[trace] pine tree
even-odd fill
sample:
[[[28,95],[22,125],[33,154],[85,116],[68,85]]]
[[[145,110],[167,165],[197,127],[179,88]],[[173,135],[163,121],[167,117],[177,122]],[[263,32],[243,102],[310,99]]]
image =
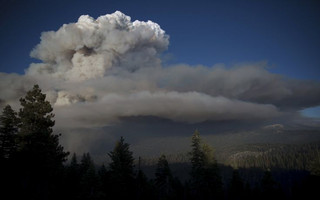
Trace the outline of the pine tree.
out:
[[[124,138],[122,136],[119,141],[117,141],[115,146],[113,150],[108,154],[110,157],[112,162],[109,165],[110,170],[111,182],[113,183],[113,187],[111,191],[113,192],[114,197],[124,198],[128,198],[134,196],[133,192],[135,188],[134,181],[134,165],[133,163],[134,159],[132,154],[133,154],[129,149],[129,144],[124,142]]]
[[[195,198],[201,198],[201,191],[204,187],[203,181],[204,177],[204,154],[201,148],[201,144],[200,135],[199,131],[196,130],[193,134],[191,140],[192,140],[192,144],[191,145],[192,149],[190,153],[191,157],[190,159],[191,163],[191,174],[190,172],[191,178],[190,183],[191,191],[191,195]]]
[[[191,176],[190,185],[192,189],[191,193],[194,198],[198,199],[202,199],[221,198],[222,196],[222,183],[220,174],[218,166],[215,158],[214,157],[213,150],[210,146],[206,144],[202,144],[199,131],[196,130],[192,137],[192,151],[190,152],[191,156],[190,161],[191,159]]]
[[[141,200],[145,199],[147,200],[152,199],[156,199],[156,190],[153,184],[149,181],[147,177],[141,169],[139,169],[137,174],[136,181],[137,187],[136,191],[137,195],[136,194],[137,199]]]
[[[108,193],[109,195],[109,183],[110,185],[109,178],[109,173],[106,168],[104,164],[102,164],[102,165],[99,169],[97,174],[98,176],[98,185],[97,190],[98,188],[99,198],[102,199],[106,199],[107,195]]]
[[[19,99],[22,107],[19,112],[20,125],[19,126],[19,149],[23,156],[28,159],[28,163],[30,163],[39,167],[37,170],[41,170],[42,167],[44,171],[53,171],[61,167],[63,163],[66,159],[68,153],[64,152],[63,147],[59,143],[59,135],[53,134],[52,128],[55,123],[53,119],[54,114],[52,113],[53,109],[48,101],[45,101],[46,95],[42,93],[38,85],[35,85],[32,90],[28,91],[26,97]]]
[[[28,91],[25,97],[20,99],[20,102],[22,107],[18,113],[19,119],[18,144],[17,157],[19,162],[17,165],[21,167],[19,177],[23,180],[23,184],[21,187],[26,195],[26,197],[35,199],[39,198],[41,199],[54,198],[53,194],[57,195],[61,184],[62,178],[63,163],[66,159],[68,153],[64,152],[63,148],[59,143],[59,135],[53,134],[52,128],[55,123],[53,119],[54,114],[52,113],[53,109],[48,101],[45,100],[46,95],[42,93],[38,85],[35,85],[32,90]]]
[[[4,159],[9,159],[13,155],[16,150],[16,136],[18,129],[18,122],[17,113],[12,109],[10,105],[7,105],[3,110],[2,114],[0,117],[0,152],[1,160]]]
[[[69,166],[67,168],[66,173],[66,177],[64,183],[65,184],[64,188],[67,198],[71,199],[75,199],[75,197],[79,196],[80,186],[81,175],[80,172],[80,165],[78,162],[76,153],[73,153]]]
[[[200,132],[197,130],[193,133],[192,138],[192,150],[190,153],[191,157],[190,159],[192,167],[191,170],[191,185],[193,185],[195,189],[195,191],[198,186],[200,187],[203,178],[204,158],[204,154],[201,148]]]
[[[73,153],[69,167],[71,169],[73,169],[71,170],[76,172],[79,171],[79,165],[77,160],[77,156],[76,153]]]
[[[84,153],[82,156],[80,166],[80,174],[85,174],[89,169],[94,167],[94,163],[89,153]]]
[[[7,105],[3,110],[2,114],[0,117],[0,173],[1,196],[9,198],[13,198],[12,194],[16,194],[16,179],[18,176],[16,172],[16,155],[15,157],[16,151],[16,136],[18,128],[17,127],[18,121],[16,112],[12,109],[10,105]]]
[[[214,198],[215,199],[221,199],[223,194],[222,193],[222,180],[217,162],[215,158],[214,151],[212,147],[205,143],[203,143],[202,147],[202,151],[204,155],[204,159],[203,178],[204,186],[203,191],[205,198],[210,199]]]
[[[192,138],[192,145],[191,158],[192,170],[191,175],[194,176],[198,176],[199,171],[203,168],[204,164],[204,154],[201,148],[201,145],[200,134],[198,130],[197,130],[193,133]]]
[[[169,167],[168,162],[165,155],[161,155],[158,161],[155,175],[156,179],[155,178],[155,183],[159,193],[160,199],[162,199],[169,196],[172,191],[172,187],[171,186],[173,177],[172,176],[171,171]]]
[[[81,193],[80,197],[84,199],[93,199],[96,197],[97,181],[97,177],[94,163],[89,153],[85,153],[82,157],[80,167],[80,176],[81,174],[80,187],[81,190],[80,195]]]

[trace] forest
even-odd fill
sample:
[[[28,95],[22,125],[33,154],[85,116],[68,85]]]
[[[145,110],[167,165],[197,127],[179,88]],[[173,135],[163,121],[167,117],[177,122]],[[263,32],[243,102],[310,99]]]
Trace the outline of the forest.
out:
[[[111,161],[105,165],[96,165],[89,152],[80,156],[75,153],[66,152],[59,142],[60,134],[53,133],[54,121],[53,109],[37,84],[20,100],[21,108],[17,113],[10,105],[5,106],[1,114],[0,123],[1,195],[10,199],[98,199],[196,199],[269,199],[273,198],[288,199],[298,199],[315,197],[320,188],[320,143],[316,142],[311,144],[295,145],[255,144],[243,146],[225,157],[224,162],[218,162],[216,153],[213,148],[202,140],[199,131],[191,129],[190,146],[190,152],[172,159],[167,154],[153,160],[141,158],[135,159],[128,143],[120,136],[113,149],[105,156]]]

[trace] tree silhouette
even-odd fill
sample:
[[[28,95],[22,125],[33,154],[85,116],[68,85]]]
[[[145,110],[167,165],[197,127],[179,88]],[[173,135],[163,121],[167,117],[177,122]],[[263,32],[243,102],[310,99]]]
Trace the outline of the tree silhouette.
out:
[[[111,181],[113,184],[111,189],[113,197],[122,198],[127,198],[131,197],[131,199],[134,195],[135,184],[134,183],[134,165],[133,163],[134,159],[132,155],[133,154],[129,149],[129,144],[124,142],[124,138],[122,136],[119,141],[117,141],[115,146],[113,150],[107,155],[109,155],[111,159],[111,163],[109,165],[110,171]]]
[[[68,199],[77,199],[75,198],[79,197],[80,185],[81,176],[80,169],[80,165],[78,162],[76,153],[75,152],[72,156],[70,163],[66,168],[65,182],[63,183],[65,184],[64,189],[65,187],[64,192],[66,195]]]
[[[51,168],[55,169],[61,166],[66,159],[68,153],[64,152],[63,147],[59,143],[59,135],[54,135],[52,128],[55,123],[53,119],[54,115],[52,112],[53,110],[49,102],[45,100],[46,95],[42,93],[38,85],[35,85],[32,90],[28,91],[26,97],[20,99],[21,105],[22,107],[19,112],[20,125],[19,126],[19,134],[20,138],[19,147],[20,151],[32,161],[31,163],[35,164],[40,167],[40,166],[47,170]]]
[[[80,185],[81,192],[80,193],[80,199],[95,199],[97,194],[97,175],[95,170],[95,166],[93,161],[89,153],[85,153],[82,157],[80,167],[80,172],[81,176]]]
[[[79,163],[75,152],[71,158],[69,165],[63,165],[68,153],[64,152],[63,148],[59,143],[59,135],[53,134],[54,118],[53,110],[49,102],[45,100],[46,95],[42,93],[38,85],[35,85],[32,90],[28,91],[25,97],[20,99],[21,107],[18,114],[8,105],[4,108],[0,117],[0,170],[1,194],[11,199],[136,199],[222,199],[222,179],[220,173],[221,168],[225,179],[231,175],[230,167],[219,165],[216,160],[213,148],[201,140],[199,131],[195,131],[192,136],[190,158],[191,164],[190,179],[183,186],[178,178],[174,178],[165,155],[161,155],[156,166],[155,179],[149,180],[140,167],[135,177],[133,153],[129,149],[130,145],[124,142],[123,136],[117,141],[113,150],[109,154],[111,161],[108,170],[103,164],[97,172],[96,167],[89,153],[84,153]],[[269,152],[253,159],[246,157],[241,160],[247,167],[256,166],[256,168],[241,168],[241,172],[247,183],[245,187],[238,171],[234,169],[226,196],[230,199],[260,199],[285,198],[285,191],[289,193],[287,197],[295,199],[310,198],[314,197],[319,192],[320,169],[319,143],[304,145],[300,148],[292,147]],[[264,168],[275,164],[285,169],[272,167],[275,179],[270,171],[266,171],[261,179]],[[283,181],[284,176],[298,181],[293,186]],[[185,163],[180,163],[178,167],[190,167]],[[287,189],[282,191],[280,185],[275,180],[280,180],[283,188]],[[305,171],[289,171],[292,170],[302,169]],[[293,166],[294,162],[298,166]]]
[[[190,153],[191,155],[191,174],[190,172],[191,178],[191,196],[196,199],[203,199],[222,198],[222,183],[220,174],[218,166],[215,158],[213,153],[213,149],[207,144],[202,144],[199,131],[196,130],[192,136],[192,149]]]
[[[99,168],[97,175],[98,175],[98,186],[97,184],[98,193],[97,197],[101,199],[106,199],[109,194],[110,184],[113,184],[110,181],[110,175],[104,164]]]
[[[16,136],[18,129],[18,122],[17,113],[12,109],[10,105],[7,105],[3,110],[2,114],[0,117],[0,152],[1,160],[8,159],[11,157],[16,150]]]
[[[70,173],[76,174],[75,175],[75,176],[79,174],[79,167],[81,166],[79,166],[76,153],[73,153],[70,163],[69,167],[70,171]]]
[[[196,180],[201,177],[201,172],[204,166],[204,153],[201,148],[200,132],[197,130],[193,133],[192,138],[192,143],[191,160],[192,168],[191,175],[195,182],[200,180]]]
[[[155,199],[157,198],[157,193],[155,188],[153,184],[149,181],[147,177],[141,169],[139,169],[137,174],[136,181],[137,186],[136,189],[136,194],[137,199],[141,200],[146,199],[144,200]]]
[[[49,102],[45,100],[46,95],[42,93],[38,85],[35,85],[32,90],[28,91],[25,97],[20,99],[20,102],[22,107],[18,114],[20,123],[19,124],[19,130],[18,135],[19,141],[18,145],[19,167],[21,164],[23,174],[21,175],[23,179],[22,186],[25,192],[32,195],[31,198],[48,198],[50,191],[53,187],[52,185],[56,183],[61,177],[61,171],[63,168],[63,163],[66,159],[68,153],[64,152],[63,148],[59,143],[59,135],[53,134],[52,128],[55,123],[53,119],[54,115],[52,112],[53,110]],[[58,186],[59,184],[54,185]]]
[[[170,170],[168,162],[165,155],[161,155],[158,161],[155,176],[155,181],[156,187],[158,191],[160,199],[167,198],[172,191],[172,185],[171,187],[172,180],[173,176],[172,178],[171,170]]]
[[[14,194],[17,176],[15,158],[16,150],[17,144],[16,146],[17,127],[18,123],[17,114],[11,107],[12,106],[8,105],[3,109],[2,115],[0,117],[0,175],[0,180],[2,195],[12,197],[12,194]]]

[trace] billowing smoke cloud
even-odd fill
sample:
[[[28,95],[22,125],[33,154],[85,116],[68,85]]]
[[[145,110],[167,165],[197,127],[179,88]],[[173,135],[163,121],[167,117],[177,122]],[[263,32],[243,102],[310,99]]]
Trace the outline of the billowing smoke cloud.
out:
[[[153,67],[160,66],[161,60],[156,56],[168,47],[169,42],[168,37],[159,25],[150,21],[146,22],[136,21],[132,22],[129,17],[118,11],[110,15],[101,16],[95,20],[88,15],[84,15],[79,18],[78,22],[64,25],[56,32],[52,31],[42,33],[40,44],[31,52],[31,56],[40,60],[44,63],[38,64],[32,64],[26,74],[39,75],[43,74],[64,79],[64,80],[79,81],[95,78],[104,77],[110,70],[119,68],[131,71],[144,67]]]
[[[18,99],[25,95],[26,91],[32,88],[33,84],[38,83],[54,107],[54,111],[56,115],[56,127],[60,130],[67,130],[73,133],[81,128],[87,132],[95,132],[95,128],[108,127],[124,118],[145,117],[154,117],[169,120],[174,122],[191,124],[218,121],[242,121],[251,122],[274,121],[285,116],[298,115],[298,111],[304,108],[320,105],[320,83],[316,81],[307,81],[291,79],[266,71],[267,63],[263,62],[227,67],[220,65],[211,67],[199,66],[178,65],[163,67],[160,58],[161,53],[167,49],[169,44],[169,36],[154,22],[131,21],[129,17],[118,11],[95,19],[87,15],[81,16],[77,22],[63,25],[59,30],[41,33],[41,42],[31,51],[31,56],[40,60],[40,63],[32,63],[23,75],[0,73],[1,106],[7,103],[18,105]],[[69,146],[73,146],[70,141],[64,141]],[[69,135],[66,140],[71,140]]]
[[[211,97],[211,96],[195,92],[180,93],[176,92],[158,92],[152,93],[148,91],[143,91],[130,94],[122,94],[122,95],[113,93],[105,95],[99,102],[85,103],[87,104],[76,104],[72,106],[64,107],[57,107],[58,112],[65,118],[75,120],[70,125],[70,120],[64,125],[67,126],[77,124],[77,127],[86,126],[102,126],[109,121],[115,121],[120,117],[143,116],[154,116],[168,119],[179,122],[185,122],[194,123],[212,120],[261,119],[266,119],[278,116],[280,116],[275,106],[269,105],[261,105],[235,100],[231,100],[224,97]],[[62,125],[64,120],[59,123]]]

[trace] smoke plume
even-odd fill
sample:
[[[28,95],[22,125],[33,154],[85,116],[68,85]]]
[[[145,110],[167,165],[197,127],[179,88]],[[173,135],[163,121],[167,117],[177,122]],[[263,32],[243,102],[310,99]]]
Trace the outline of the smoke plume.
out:
[[[162,67],[161,54],[169,47],[169,37],[159,25],[150,21],[145,22],[136,20],[132,22],[130,17],[116,10],[115,13],[102,16],[95,19],[87,15],[80,16],[77,22],[65,24],[56,31],[42,32],[40,43],[32,50],[30,55],[41,62],[31,64],[24,75],[0,73],[1,107],[8,103],[12,104],[17,109],[19,100],[36,82],[47,95],[47,99],[53,104],[56,117],[56,128],[62,130],[81,129],[86,130],[105,127],[120,122],[122,118],[139,117],[152,117],[164,119],[174,122],[192,124],[219,121],[250,121],[254,123],[258,121],[275,120],[292,115],[297,116],[300,110],[309,107],[320,105],[320,83],[316,81],[297,80],[271,73],[267,69],[268,65],[264,62],[229,66],[218,65],[211,67],[201,66],[177,65]],[[65,143],[72,146],[70,136]]]

